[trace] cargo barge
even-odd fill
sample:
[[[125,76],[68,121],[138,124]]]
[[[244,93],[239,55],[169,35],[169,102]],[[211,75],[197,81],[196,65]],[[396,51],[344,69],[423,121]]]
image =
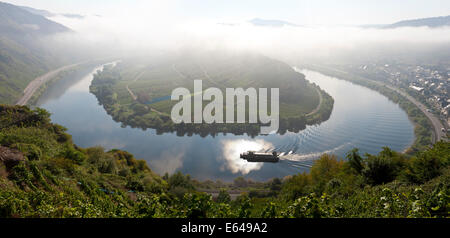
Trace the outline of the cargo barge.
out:
[[[279,157],[277,153],[278,152],[267,153],[263,153],[251,151],[250,151],[240,154],[240,158],[248,161],[249,162],[256,162],[271,163],[275,163],[279,162]]]

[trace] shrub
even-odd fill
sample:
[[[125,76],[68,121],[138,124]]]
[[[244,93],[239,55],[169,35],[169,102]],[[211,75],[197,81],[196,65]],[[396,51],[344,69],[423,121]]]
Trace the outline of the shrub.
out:
[[[408,182],[418,184],[424,183],[442,174],[442,170],[449,165],[450,157],[450,148],[449,143],[438,142],[432,149],[420,153],[415,157],[410,160],[404,173],[404,176]]]
[[[40,160],[42,156],[42,152],[40,148],[33,144],[29,144],[19,143],[11,146],[11,148],[14,148],[20,151],[26,156],[28,160],[32,161],[33,160]]]
[[[263,209],[259,217],[262,218],[276,218],[277,216],[277,207],[275,203],[273,202],[269,202]]]
[[[184,188],[188,190],[193,190],[194,188],[193,184],[189,175],[184,175],[180,172],[176,172],[178,173],[174,173],[171,177],[170,175],[168,182],[169,186],[169,188],[181,187]]]
[[[102,159],[102,161],[97,164],[98,171],[102,173],[115,174],[117,174],[118,170],[116,162],[114,158],[106,157]]]
[[[217,202],[220,203],[230,203],[231,200],[231,196],[229,194],[226,189],[221,189],[219,192],[217,199]]]
[[[182,201],[183,206],[186,210],[185,211],[185,216],[190,219],[201,218],[205,218],[207,217],[207,213],[212,207],[212,203],[211,196],[204,193],[193,193],[191,194],[185,194],[185,195]]]
[[[58,158],[46,159],[42,164],[43,167],[47,169],[54,175],[62,175],[66,172],[70,175],[76,174],[75,173],[75,169],[76,171],[75,165],[73,161],[65,158]]]
[[[282,216],[288,218],[318,218],[326,216],[326,212],[323,208],[323,204],[326,198],[325,195],[319,198],[313,193],[309,195],[299,198],[283,212]]]
[[[130,177],[127,182],[126,184],[126,188],[131,190],[136,191],[143,192],[144,190],[144,185],[142,181],[134,177]]]
[[[311,181],[311,177],[309,174],[303,173],[304,174],[300,174],[294,175],[286,179],[282,186],[282,190],[281,194],[288,200],[294,200],[299,197],[304,195],[307,194],[310,189]]]
[[[412,158],[405,172],[405,176],[408,182],[413,183],[420,184],[428,181],[440,175],[441,174],[442,164],[441,159],[427,154],[422,154],[415,158]]]
[[[327,183],[332,179],[338,176],[339,173],[343,170],[343,166],[344,162],[342,161],[338,161],[337,156],[325,154],[320,157],[320,159],[315,161],[312,167],[310,172],[312,180],[312,182],[318,190],[316,191],[320,193],[324,190]]]
[[[364,164],[363,159],[360,155],[358,149],[354,148],[356,149],[354,149],[347,153],[346,157],[349,165],[357,174],[361,174],[363,169],[364,169]]]
[[[238,207],[237,212],[238,218],[249,218],[251,213],[251,209],[253,208],[253,204],[252,204],[250,199],[247,194],[244,193],[236,199],[236,203]]]
[[[404,157],[396,152],[393,151],[386,147],[376,156],[372,155],[367,155],[367,159],[365,161],[365,166],[362,172],[362,174],[367,184],[376,185],[387,183],[393,181],[400,173],[404,168],[406,164]]]
[[[395,172],[395,167],[393,163],[389,159],[376,156],[372,156],[370,155],[366,162],[367,165],[362,172],[365,179],[366,183],[373,185],[377,185],[386,183],[390,182],[394,180],[396,175]]]
[[[34,189],[34,185],[32,183],[33,175],[29,170],[25,163],[26,162],[20,162],[20,163],[12,168],[8,177],[11,180],[16,182],[20,187],[25,188],[23,187],[28,186]]]
[[[62,156],[73,161],[77,164],[80,165],[87,159],[87,155],[80,151],[75,149],[72,145],[66,144],[66,147],[63,153],[62,152]]]

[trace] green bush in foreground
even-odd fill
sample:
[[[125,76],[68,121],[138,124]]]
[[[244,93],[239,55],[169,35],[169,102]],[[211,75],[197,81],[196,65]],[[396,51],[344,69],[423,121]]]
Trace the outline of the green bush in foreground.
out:
[[[138,218],[161,217],[192,218],[254,217],[307,218],[334,217],[449,217],[448,207],[450,202],[449,178],[450,142],[441,142],[411,157],[385,148],[378,155],[360,155],[357,150],[350,151],[345,162],[334,156],[325,154],[315,162],[310,172],[273,180],[263,183],[237,178],[234,184],[207,181],[199,182],[181,173],[161,177],[152,172],[145,162],[136,159],[128,152],[118,150],[106,151],[99,147],[83,149],[75,146],[62,127],[50,123],[48,114],[40,110],[31,110],[26,107],[0,106],[0,121],[2,125],[0,132],[0,217],[53,217],[60,218],[83,217],[129,217]],[[199,192],[200,188],[217,189],[218,195],[217,199],[204,192]],[[246,192],[232,199],[229,188]]]

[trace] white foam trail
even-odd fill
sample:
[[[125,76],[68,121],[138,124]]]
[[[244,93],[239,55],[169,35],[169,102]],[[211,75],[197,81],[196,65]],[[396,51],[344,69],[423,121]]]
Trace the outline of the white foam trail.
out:
[[[286,155],[280,154],[280,159],[284,160],[295,161],[299,162],[302,161],[307,161],[314,160],[320,157],[321,155],[326,154],[331,154],[353,143],[349,142],[345,144],[343,144],[341,145],[332,149],[320,152],[311,153],[307,154],[290,154]]]
[[[304,169],[305,168],[310,168],[313,166],[307,165],[302,165],[304,164],[299,165],[291,164],[292,167]]]

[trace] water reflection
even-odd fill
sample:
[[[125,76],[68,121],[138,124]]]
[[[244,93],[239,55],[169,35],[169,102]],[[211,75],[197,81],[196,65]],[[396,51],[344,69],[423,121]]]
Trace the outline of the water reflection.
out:
[[[222,141],[223,152],[223,156],[225,163],[222,169],[228,169],[235,174],[240,173],[246,175],[252,171],[261,169],[264,163],[255,163],[247,162],[246,160],[240,159],[240,154],[244,152],[251,151],[264,151],[269,150],[273,148],[272,144],[261,139],[253,140],[240,139],[236,140],[226,140]]]
[[[186,152],[184,148],[178,149],[180,148],[172,148],[172,149],[165,151],[162,152],[159,157],[154,159],[152,162],[152,169],[161,173],[165,173],[172,174],[183,167],[183,159],[185,156]]]
[[[198,135],[180,137],[173,133],[158,135],[155,130],[144,130],[128,127],[122,128],[120,123],[114,122],[99,104],[94,95],[90,94],[88,88],[93,78],[92,74],[96,69],[90,68],[88,76],[67,78],[69,87],[58,87],[58,83],[50,87],[48,91],[40,100],[40,105],[51,112],[53,121],[66,127],[77,145],[83,147],[102,146],[109,150],[115,148],[129,151],[140,159],[145,159],[152,170],[159,174],[170,173],[180,171],[200,180],[213,179],[231,180],[240,175],[257,180],[265,180],[275,177],[282,177],[308,170],[313,160],[323,153],[333,153],[343,158],[346,152],[357,146],[362,153],[378,153],[384,145],[400,152],[408,147],[414,139],[413,128],[405,113],[395,104],[375,91],[311,71],[302,71],[308,80],[317,84],[334,98],[335,103],[331,118],[318,126],[310,126],[298,133],[277,134],[252,138],[248,136],[223,135],[202,137]],[[286,159],[274,164],[249,163],[239,158],[239,154],[249,150],[274,150],[285,154]]]

